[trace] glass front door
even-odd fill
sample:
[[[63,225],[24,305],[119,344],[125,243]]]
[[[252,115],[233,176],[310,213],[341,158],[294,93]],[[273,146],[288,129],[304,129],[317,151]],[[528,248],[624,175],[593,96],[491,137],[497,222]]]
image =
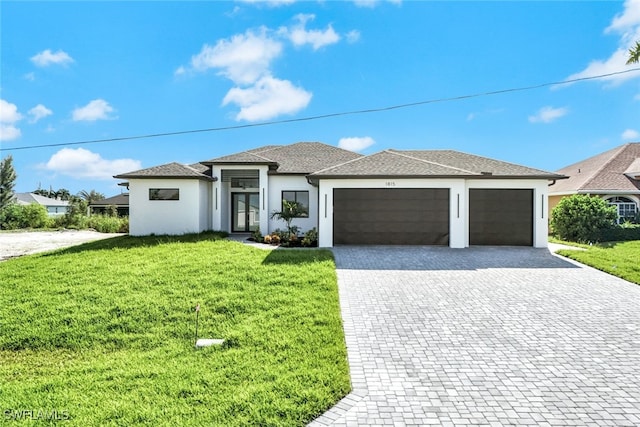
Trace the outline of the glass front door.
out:
[[[260,219],[259,214],[260,201],[259,200],[259,193],[232,193],[232,232],[252,232],[259,228]]]

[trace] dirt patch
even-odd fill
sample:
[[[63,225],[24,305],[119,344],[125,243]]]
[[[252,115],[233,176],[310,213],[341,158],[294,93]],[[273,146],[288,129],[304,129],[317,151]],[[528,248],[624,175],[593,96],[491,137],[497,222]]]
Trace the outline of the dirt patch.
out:
[[[117,233],[99,233],[94,231],[82,230],[65,230],[61,231],[25,232],[0,232],[0,261],[11,258],[73,246],[88,242],[110,238],[124,235]]]

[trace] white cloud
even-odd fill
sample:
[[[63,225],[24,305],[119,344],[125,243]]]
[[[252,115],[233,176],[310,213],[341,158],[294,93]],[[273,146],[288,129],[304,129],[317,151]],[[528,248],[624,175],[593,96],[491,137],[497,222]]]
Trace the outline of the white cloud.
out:
[[[585,69],[568,77],[568,79],[577,79],[619,72],[634,68],[637,65],[626,65],[629,56],[628,51],[640,37],[640,0],[626,0],[624,4],[624,10],[614,18],[609,26],[605,29],[605,33],[616,33],[620,34],[620,38],[618,42],[618,47],[607,59],[591,61]],[[606,77],[598,80],[608,81],[615,85],[631,79],[640,77],[640,73],[628,73]]]
[[[354,43],[360,40],[361,34],[358,30],[350,30],[345,36],[348,43]]]
[[[54,154],[46,164],[39,165],[42,169],[79,179],[109,180],[115,175],[126,172],[141,169],[141,162],[137,160],[127,158],[110,160],[102,158],[100,154],[91,151],[83,148],[74,149],[64,148]]]
[[[220,73],[237,84],[252,84],[268,73],[269,67],[272,60],[280,55],[282,51],[282,44],[275,40],[271,39],[264,28],[258,33],[248,30],[243,34],[235,35],[229,39],[219,40],[215,46],[204,45],[200,53],[192,57],[191,64],[196,71],[205,71],[211,68],[221,68]]]
[[[263,4],[272,7],[276,7],[293,4],[297,0],[237,0],[243,3],[254,4]]]
[[[29,110],[28,113],[31,117],[32,118],[28,121],[31,123],[35,123],[41,119],[48,116],[53,114],[53,112],[42,104],[38,104],[38,105]]]
[[[74,121],[86,121],[107,120],[115,118],[108,115],[116,110],[109,105],[108,102],[102,99],[96,99],[89,102],[86,106],[77,108],[73,111],[72,116]]]
[[[186,69],[184,66],[181,66],[177,68],[174,73],[174,76],[178,76],[183,75],[185,74],[187,70]]]
[[[354,4],[358,7],[374,8],[375,7],[382,1],[379,0],[353,0]],[[402,0],[388,0],[389,3],[394,3],[392,4],[400,5],[402,2]]]
[[[312,97],[312,93],[308,92],[301,88],[294,86],[290,81],[284,80],[280,80],[271,76],[266,76],[256,82],[253,86],[246,88],[235,87],[230,90],[223,99],[223,106],[231,103],[240,106],[240,111],[236,116],[236,120],[245,120],[250,121],[267,120],[282,114],[293,114],[305,108],[309,103]]]
[[[367,136],[365,137],[346,137],[339,140],[338,146],[343,149],[356,152],[363,150],[375,144],[375,140],[372,138]]]
[[[630,141],[639,140],[640,138],[640,134],[637,130],[631,129],[627,129],[622,133],[621,138],[626,141]]]
[[[34,72],[30,72],[26,74],[25,73],[24,77],[26,80],[31,81],[35,81],[35,74]]]
[[[20,129],[15,126],[15,123],[22,119],[22,115],[18,111],[17,106],[3,99],[0,99],[0,141],[8,141],[16,139],[20,137],[21,133]]]
[[[30,58],[33,63],[37,66],[41,67],[45,67],[54,64],[66,65],[66,64],[74,62],[73,58],[72,58],[65,52],[59,49],[57,52],[53,53],[50,49],[46,49]]]
[[[569,111],[566,107],[554,108],[550,106],[545,106],[540,109],[535,115],[529,116],[528,120],[532,123],[550,123],[556,120],[561,117],[565,116]]]
[[[10,141],[18,138],[21,136],[21,132],[19,128],[15,127],[14,125],[8,124],[0,123],[0,141]]]
[[[315,19],[315,15],[311,14],[299,14],[294,18],[299,22],[291,28],[280,28],[279,33],[284,35],[296,46],[302,46],[306,44],[312,45],[314,50],[317,50],[325,46],[336,43],[340,40],[340,36],[335,31],[331,25],[328,25],[325,30],[306,30],[306,23]]]

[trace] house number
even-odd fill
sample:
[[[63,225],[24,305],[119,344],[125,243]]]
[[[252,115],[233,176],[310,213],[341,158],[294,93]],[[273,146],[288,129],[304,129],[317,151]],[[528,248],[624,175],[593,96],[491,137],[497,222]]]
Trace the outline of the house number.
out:
[[[386,181],[385,184],[385,186],[390,187],[395,187],[396,185],[396,183],[392,181]]]

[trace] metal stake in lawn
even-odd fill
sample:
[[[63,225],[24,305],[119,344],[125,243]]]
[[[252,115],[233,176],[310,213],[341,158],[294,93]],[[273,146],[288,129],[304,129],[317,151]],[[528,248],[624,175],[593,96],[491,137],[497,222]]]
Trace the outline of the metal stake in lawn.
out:
[[[195,328],[195,339],[194,341],[197,345],[198,335],[198,322],[199,318],[200,304],[198,303],[195,308],[196,315]]]

